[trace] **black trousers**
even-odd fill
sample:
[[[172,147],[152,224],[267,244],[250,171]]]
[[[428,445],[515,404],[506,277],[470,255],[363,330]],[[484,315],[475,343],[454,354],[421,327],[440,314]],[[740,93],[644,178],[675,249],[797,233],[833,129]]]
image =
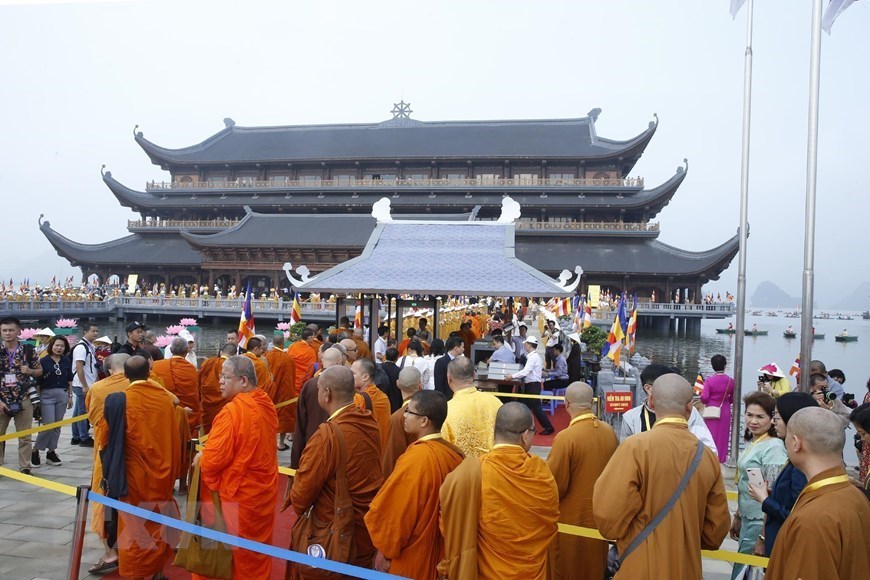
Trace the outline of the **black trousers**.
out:
[[[545,431],[553,428],[552,424],[543,410],[541,406],[541,399],[533,398],[521,398],[520,400],[529,408],[538,422]],[[530,383],[525,383],[523,387],[523,393],[531,395],[540,395],[541,391],[541,382],[532,382]]]
[[[544,382],[544,390],[553,391],[554,393],[558,389],[565,389],[570,383],[570,379],[552,379]]]

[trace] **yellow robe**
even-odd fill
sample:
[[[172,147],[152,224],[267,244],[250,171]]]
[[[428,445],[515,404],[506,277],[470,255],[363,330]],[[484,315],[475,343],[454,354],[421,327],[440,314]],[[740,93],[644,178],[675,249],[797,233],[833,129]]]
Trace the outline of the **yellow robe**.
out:
[[[492,394],[481,392],[474,387],[471,387],[455,392],[453,397],[448,403],[448,416],[442,428],[442,434],[445,439],[456,445],[462,450],[466,457],[477,457],[490,450],[493,444],[495,417],[502,404],[500,400]]]

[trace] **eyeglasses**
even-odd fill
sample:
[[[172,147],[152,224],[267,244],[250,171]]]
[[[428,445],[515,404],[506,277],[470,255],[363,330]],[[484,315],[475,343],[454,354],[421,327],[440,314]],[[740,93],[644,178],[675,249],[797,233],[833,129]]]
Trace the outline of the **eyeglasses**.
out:
[[[222,381],[226,381],[237,378],[239,378],[233,375],[220,374],[219,379]]]
[[[428,418],[428,416],[424,414],[422,414],[412,411],[406,406],[404,410],[404,414],[409,414],[420,417],[424,417]]]
[[[57,376],[61,376],[62,374],[62,372],[59,364],[58,363],[54,363],[54,371]]]
[[[521,435],[527,432],[531,432],[534,436],[537,432],[537,428],[533,426],[533,427],[520,431],[509,431],[509,432]]]
[[[348,352],[354,352],[358,350],[357,348],[346,348],[344,349]]]

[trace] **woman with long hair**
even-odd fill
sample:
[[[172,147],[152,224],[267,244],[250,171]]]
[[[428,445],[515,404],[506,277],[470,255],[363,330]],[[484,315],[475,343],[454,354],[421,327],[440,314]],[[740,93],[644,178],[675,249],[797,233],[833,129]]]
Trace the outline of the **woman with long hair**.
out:
[[[72,362],[69,356],[70,346],[65,336],[55,335],[48,341],[46,353],[40,360],[43,372],[39,382],[42,418],[44,425],[62,420],[65,412],[73,407],[72,370]],[[59,467],[62,463],[56,452],[62,428],[56,428],[38,433],[30,461],[35,468],[41,464],[40,451],[47,450],[46,463]]]

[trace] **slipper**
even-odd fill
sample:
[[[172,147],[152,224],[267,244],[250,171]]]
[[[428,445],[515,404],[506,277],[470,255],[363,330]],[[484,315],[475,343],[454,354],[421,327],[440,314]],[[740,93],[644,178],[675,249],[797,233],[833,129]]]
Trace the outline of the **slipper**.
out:
[[[289,446],[285,444],[286,445],[279,446],[276,448],[280,451],[286,451],[291,448]]]
[[[111,562],[105,562],[102,558],[94,565],[88,569],[89,574],[102,574],[107,573],[116,569],[119,567],[119,562],[118,560]]]

